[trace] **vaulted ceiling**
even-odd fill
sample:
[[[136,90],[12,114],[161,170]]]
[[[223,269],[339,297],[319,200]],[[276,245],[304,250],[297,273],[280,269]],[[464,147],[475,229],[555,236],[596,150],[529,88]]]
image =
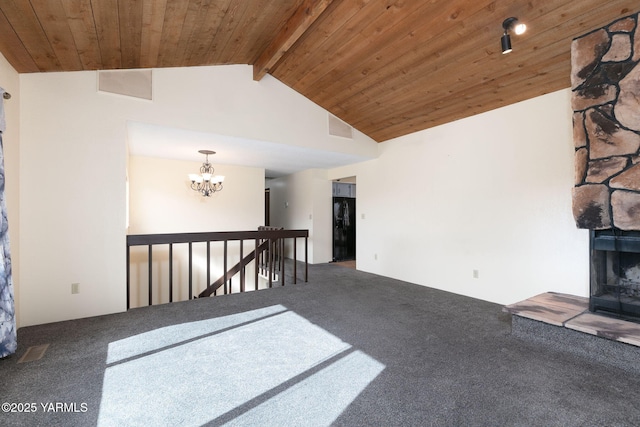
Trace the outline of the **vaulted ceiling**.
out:
[[[527,1],[463,0],[0,0],[0,51],[19,73],[194,66],[222,64],[252,64],[258,81],[266,72],[375,140],[383,141],[557,90],[570,86],[570,40],[640,10],[639,0],[531,0]],[[514,15],[529,28],[523,36],[512,36],[513,52],[503,55],[500,48],[503,20]]]

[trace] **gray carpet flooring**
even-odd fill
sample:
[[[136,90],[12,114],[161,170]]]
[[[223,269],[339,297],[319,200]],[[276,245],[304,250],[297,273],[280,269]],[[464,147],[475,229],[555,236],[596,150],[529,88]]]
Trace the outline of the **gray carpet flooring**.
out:
[[[11,403],[0,412],[0,426],[193,426],[208,425],[275,426],[640,426],[640,378],[625,371],[555,347],[521,339],[511,334],[511,320],[501,306],[331,264],[310,266],[309,283],[137,309],[124,313],[23,328],[18,331],[19,348],[16,356],[0,361],[0,403]],[[17,363],[28,347],[50,344],[42,360]]]

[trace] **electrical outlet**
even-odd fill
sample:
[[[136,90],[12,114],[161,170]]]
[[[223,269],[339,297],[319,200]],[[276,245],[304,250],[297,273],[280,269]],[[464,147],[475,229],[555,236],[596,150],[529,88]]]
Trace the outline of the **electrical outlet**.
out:
[[[374,254],[374,259],[377,260],[378,258],[378,254],[376,254],[378,253]]]
[[[475,269],[473,271],[473,278],[477,278],[475,279],[479,278],[479,270]]]
[[[79,294],[79,283],[72,283],[71,286],[71,293],[74,294]]]

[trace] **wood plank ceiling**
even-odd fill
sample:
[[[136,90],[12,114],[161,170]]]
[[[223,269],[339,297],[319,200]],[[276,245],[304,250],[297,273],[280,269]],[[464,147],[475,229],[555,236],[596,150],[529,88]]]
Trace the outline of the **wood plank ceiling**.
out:
[[[252,64],[256,80],[268,73],[375,140],[380,142],[570,86],[570,40],[615,20],[640,11],[638,0],[531,0],[527,1],[461,0],[91,0],[0,0],[0,51],[19,73],[90,70],[196,66],[222,64]],[[527,24],[528,32],[521,36],[512,36],[513,53],[501,55],[502,20],[514,15]]]

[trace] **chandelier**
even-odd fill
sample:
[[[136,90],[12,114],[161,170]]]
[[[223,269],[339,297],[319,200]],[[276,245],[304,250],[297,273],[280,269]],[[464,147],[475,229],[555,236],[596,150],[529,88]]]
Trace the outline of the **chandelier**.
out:
[[[220,175],[214,175],[214,167],[209,163],[208,156],[215,154],[215,151],[207,150],[199,150],[199,153],[204,154],[206,157],[205,161],[200,168],[200,174],[189,174],[189,178],[191,182],[191,189],[199,192],[205,197],[209,197],[216,192],[222,190],[223,186],[222,184],[225,177]]]

